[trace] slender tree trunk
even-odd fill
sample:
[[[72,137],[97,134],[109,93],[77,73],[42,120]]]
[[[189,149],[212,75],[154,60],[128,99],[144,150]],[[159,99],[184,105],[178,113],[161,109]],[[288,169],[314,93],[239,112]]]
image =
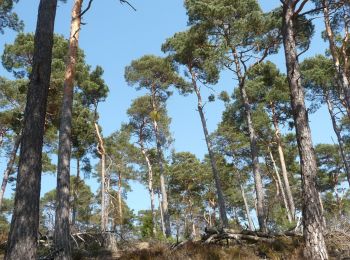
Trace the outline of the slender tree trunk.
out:
[[[76,178],[74,184],[73,197],[72,214],[72,225],[74,226],[76,221],[77,211],[77,207],[78,191],[80,180],[80,159],[79,157],[76,159],[77,163],[77,171]]]
[[[160,138],[159,128],[158,125],[157,120],[153,119],[153,125],[156,139],[157,153],[159,167],[160,173],[160,188],[161,186],[162,199],[161,203],[163,211],[163,217],[165,228],[166,237],[171,237],[170,216],[168,210],[168,201],[166,189],[165,184],[164,170],[163,161],[163,157],[162,146]],[[156,98],[154,86],[152,86],[152,107],[154,111],[158,111],[158,108],[156,104]]]
[[[255,185],[257,202],[257,212],[259,225],[261,232],[267,232],[266,211],[265,207],[264,190],[261,175],[259,158],[259,154],[257,141],[257,137],[253,126],[253,122],[251,116],[251,112],[250,103],[249,103],[244,84],[240,86],[240,90],[241,94],[244,104],[245,113],[248,126],[250,142],[251,153]]]
[[[163,213],[163,209],[161,201],[160,194],[158,193],[159,209],[160,209],[161,219],[161,223],[163,235],[166,236],[166,231],[165,226]]]
[[[253,231],[254,229],[254,228],[253,222],[250,215],[250,211],[249,207],[245,193],[245,192],[244,188],[242,184],[240,184],[240,187],[243,200],[245,208],[246,214],[246,216],[248,223],[249,230]]]
[[[341,132],[338,126],[335,114],[334,113],[334,109],[333,104],[329,97],[329,94],[326,94],[325,98],[326,100],[328,111],[330,115],[332,123],[333,129],[337,137],[337,139],[339,146],[339,150],[344,166],[345,171],[347,176],[347,179],[350,186],[350,166],[346,157],[346,153],[345,153],[343,137],[342,138]]]
[[[53,41],[54,23],[57,4],[57,0],[41,0],[39,5],[38,16],[34,41],[34,50],[32,70],[27,93],[27,97],[21,143],[14,208],[5,259],[7,260],[24,259],[33,260],[37,258],[37,244],[39,221],[39,208],[41,181],[42,161],[42,150],[47,100],[50,81]]]
[[[235,48],[231,48],[236,69],[236,73],[238,78],[239,84],[240,93],[244,108],[245,115],[248,128],[250,142],[250,146],[252,162],[254,178],[255,187],[256,195],[256,206],[257,216],[259,224],[260,230],[263,232],[267,232],[266,209],[265,207],[264,190],[263,184],[261,176],[259,157],[259,150],[257,142],[257,136],[254,128],[252,119],[251,114],[251,107],[245,87],[245,77],[242,73],[242,70],[237,52]]]
[[[311,134],[308,119],[308,115],[305,104],[304,97],[304,89],[301,83],[301,77],[298,58],[294,27],[295,20],[298,16],[295,12],[296,4],[296,0],[285,0],[283,7],[283,26],[282,31],[284,48],[285,52],[287,70],[287,74],[291,95],[291,102],[293,115],[296,129],[296,133],[300,159],[301,168],[302,186],[303,210],[303,228],[305,243],[304,256],[306,259],[319,260],[328,259],[327,251],[323,234],[325,228],[323,220],[321,204],[317,187],[317,170],[316,159],[312,143]]]
[[[152,220],[152,224],[153,228],[152,230],[154,236],[156,233],[156,215],[154,203],[154,198],[153,179],[153,172],[151,163],[149,159],[146,151],[141,141],[140,145],[141,147],[141,151],[144,156],[145,160],[147,164],[148,172],[148,188],[150,196],[151,204]]]
[[[271,160],[273,164],[274,170],[277,178],[277,182],[280,189],[284,204],[287,213],[288,221],[291,222],[293,221],[293,218],[290,209],[285,191],[283,187],[282,181],[275,161],[272,153],[270,149],[270,147],[268,147],[269,155]]]
[[[57,203],[55,223],[54,243],[59,252],[55,259],[71,259],[70,237],[69,212],[70,207],[69,203],[70,191],[70,170],[71,148],[71,137],[72,117],[73,95],[74,82],[78,49],[79,33],[81,21],[80,12],[81,14],[82,4],[83,0],[75,0],[72,11],[68,59],[67,59],[65,75],[63,99],[61,110],[59,136],[58,168],[57,173]]]
[[[292,217],[292,220],[295,221],[295,205],[294,200],[290,186],[288,176],[288,172],[286,166],[284,154],[282,145],[281,134],[279,127],[278,121],[275,113],[274,106],[271,107],[273,107],[272,111],[273,115],[273,123],[275,130],[275,135],[277,143],[278,149],[279,158],[281,166],[283,181],[284,186],[280,186],[282,190],[283,188],[287,199],[289,210]]]
[[[123,219],[122,202],[122,193],[121,195],[122,189],[122,177],[120,171],[118,174],[118,205],[119,217],[120,221],[119,223],[122,228],[123,223]]]
[[[347,67],[341,65],[340,56],[339,58],[338,48],[336,44],[336,40],[331,26],[329,4],[329,0],[322,0],[325,27],[326,29],[326,35],[329,42],[329,46],[335,69],[337,74],[336,81],[339,86],[342,90],[344,94],[346,110],[349,118],[350,118],[350,85],[349,80],[347,76]]]
[[[197,96],[198,102],[197,106],[201,121],[204,134],[207,147],[211,165],[212,169],[213,176],[215,181],[216,191],[217,194],[220,213],[220,217],[223,227],[227,227],[228,225],[228,220],[226,210],[224,195],[222,190],[222,186],[215,159],[214,154],[211,147],[211,141],[209,137],[209,133],[207,127],[205,116],[203,110],[203,104],[200,91],[197,85],[196,79],[193,71],[189,68],[192,78],[192,82],[195,92]]]
[[[0,192],[0,210],[1,210],[3,199],[6,188],[8,181],[8,179],[12,171],[15,161],[18,149],[19,149],[21,138],[21,134],[18,134],[14,139],[14,143],[13,148],[11,152],[7,166],[5,171],[3,175],[3,179]]]
[[[96,121],[95,123],[95,129],[98,141],[98,153],[99,153],[101,157],[100,161],[101,165],[101,232],[107,232],[108,220],[107,208],[106,201],[106,183],[105,162],[105,151],[103,139],[101,135],[99,127]],[[95,110],[95,114],[97,113]]]

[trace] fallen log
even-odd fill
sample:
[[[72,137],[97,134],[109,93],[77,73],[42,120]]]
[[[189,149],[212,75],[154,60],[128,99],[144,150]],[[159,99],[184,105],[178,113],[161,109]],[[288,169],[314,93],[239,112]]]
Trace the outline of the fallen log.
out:
[[[302,234],[297,233],[288,231],[284,233],[265,233],[257,231],[252,231],[248,230],[238,231],[230,229],[225,229],[209,228],[211,229],[205,228],[205,232],[202,236],[202,242],[206,244],[215,243],[219,242],[223,240],[227,240],[231,239],[238,242],[242,241],[259,242],[272,243],[281,238],[282,237],[288,237],[293,238],[298,237],[302,238]]]

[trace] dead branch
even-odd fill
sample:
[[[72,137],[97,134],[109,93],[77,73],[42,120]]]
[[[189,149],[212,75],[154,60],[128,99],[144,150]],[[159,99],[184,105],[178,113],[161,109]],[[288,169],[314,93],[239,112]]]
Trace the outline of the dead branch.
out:
[[[120,0],[120,3],[123,4],[125,3],[126,4],[131,7],[135,12],[136,10],[137,9],[126,0]]]

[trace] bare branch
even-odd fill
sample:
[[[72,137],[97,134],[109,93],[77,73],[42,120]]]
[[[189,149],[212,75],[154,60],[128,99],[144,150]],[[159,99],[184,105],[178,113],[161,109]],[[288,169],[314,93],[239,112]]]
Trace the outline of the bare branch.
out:
[[[135,7],[132,5],[126,0],[120,0],[120,3],[123,4],[125,3],[126,4],[131,7],[134,11],[137,11]]]
[[[294,12],[294,15],[298,15],[303,9],[306,3],[310,1],[308,0],[303,0],[303,1],[300,5],[298,9]]]
[[[93,0],[89,0],[88,6],[87,6],[85,10],[80,13],[78,17],[81,18],[91,7]]]

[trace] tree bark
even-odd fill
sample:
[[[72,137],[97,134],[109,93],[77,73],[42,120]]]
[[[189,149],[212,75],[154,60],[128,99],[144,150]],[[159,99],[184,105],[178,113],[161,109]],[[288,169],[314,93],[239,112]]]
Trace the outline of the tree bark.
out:
[[[57,171],[57,203],[55,223],[55,230],[54,239],[55,247],[60,251],[55,259],[71,259],[70,236],[69,213],[70,207],[69,197],[70,199],[70,171],[71,149],[72,112],[73,100],[73,93],[75,73],[76,68],[79,34],[81,23],[81,12],[83,0],[75,0],[71,17],[71,25],[69,43],[69,51],[66,66],[63,99],[61,110],[59,134],[58,170]]]
[[[272,153],[270,147],[268,147],[269,155],[272,162],[277,179],[277,182],[280,189],[284,204],[284,205],[286,209],[288,221],[291,223],[293,220],[292,213],[291,215],[290,207],[288,204],[288,202],[286,194],[284,189],[283,186],[279,172],[279,170],[278,169]]]
[[[249,206],[247,201],[244,188],[242,184],[240,184],[240,187],[243,200],[245,208],[246,214],[246,216],[248,223],[249,230],[253,231],[254,229],[253,221],[252,220],[250,214]]]
[[[118,207],[119,219],[120,219],[119,223],[122,228],[123,223],[123,219],[122,202],[122,193],[121,195],[122,189],[122,177],[120,171],[118,174]]]
[[[210,140],[205,117],[203,110],[203,104],[200,91],[197,85],[195,75],[191,68],[189,68],[189,70],[191,74],[193,87],[197,96],[197,100],[198,100],[197,106],[201,121],[204,134],[208,152],[212,169],[213,176],[215,181],[216,191],[217,194],[220,213],[220,217],[223,227],[228,227],[228,221],[224,196],[222,189],[222,186],[219,174],[217,168],[216,161],[214,157],[214,154],[211,147],[211,140]]]
[[[347,67],[341,65],[341,59],[339,56],[338,49],[336,45],[336,40],[331,26],[330,15],[328,0],[322,0],[325,27],[326,29],[326,35],[329,42],[329,46],[334,65],[337,75],[336,79],[339,86],[342,90],[344,94],[345,100],[345,108],[347,112],[348,117],[350,118],[350,85],[347,73]]]
[[[299,66],[297,50],[294,27],[295,20],[298,16],[295,11],[297,0],[285,0],[283,4],[283,22],[282,31],[287,70],[287,74],[291,95],[291,101],[292,109],[296,130],[296,134],[299,152],[301,169],[302,185],[303,211],[303,230],[305,242],[304,257],[307,259],[316,259],[320,260],[328,258],[325,242],[323,234],[325,228],[324,226],[320,199],[317,187],[317,169],[316,160],[311,137],[311,131],[309,125],[307,112],[304,99],[304,89],[301,83],[301,75]]]
[[[162,201],[161,203],[163,211],[163,218],[165,227],[165,231],[166,237],[170,237],[171,235],[170,218],[168,210],[168,202],[166,189],[165,184],[164,170],[163,163],[163,158],[162,145],[161,143],[159,129],[157,120],[153,119],[153,126],[155,134],[156,139],[157,153],[159,167],[160,173],[160,184],[162,196]],[[156,104],[156,99],[155,88],[156,87],[152,86],[152,105],[153,111],[158,111],[158,108]]]
[[[21,134],[18,134],[14,139],[14,143],[6,169],[3,175],[3,179],[0,192],[0,210],[1,210],[3,199],[7,184],[8,184],[8,180],[13,168],[15,161],[18,149],[19,149],[21,138]]]
[[[278,149],[279,158],[281,166],[283,181],[284,186],[281,186],[281,189],[284,189],[286,196],[290,213],[292,217],[292,220],[295,221],[295,205],[294,200],[290,186],[288,176],[288,172],[286,166],[284,154],[282,145],[281,134],[279,127],[278,121],[275,113],[274,106],[272,106],[273,119],[273,123],[275,130],[275,135],[277,143]]]
[[[244,84],[240,84],[240,91],[244,105],[249,134],[251,153],[254,177],[255,186],[257,203],[257,214],[260,230],[263,232],[267,232],[266,210],[265,207],[264,190],[261,175],[259,158],[259,154],[257,141],[257,137],[253,126],[253,122],[251,116],[251,110],[249,101],[246,92],[245,88]]]
[[[156,233],[156,215],[154,202],[154,198],[153,179],[153,173],[152,166],[142,142],[140,142],[141,151],[144,156],[145,160],[147,164],[148,172],[148,188],[150,196],[151,204],[152,222],[153,229],[152,230],[154,236]]]
[[[77,171],[76,178],[74,184],[73,197],[72,214],[72,226],[74,226],[76,221],[77,211],[77,207],[78,191],[80,180],[80,159],[79,157],[75,160],[77,160]]]
[[[332,123],[333,129],[337,137],[338,144],[339,146],[339,150],[344,166],[345,171],[347,176],[347,179],[350,186],[350,166],[347,159],[345,151],[344,143],[343,138],[341,134],[341,131],[338,126],[335,114],[334,113],[334,109],[333,104],[329,97],[329,94],[327,94],[326,93],[325,98],[327,105],[328,111],[330,115]]]
[[[161,220],[162,232],[165,237],[166,235],[166,231],[164,220],[163,209],[161,201],[160,194],[158,193],[159,208],[160,210]]]
[[[33,260],[37,258],[37,242],[39,222],[39,208],[41,181],[42,161],[42,150],[47,100],[50,81],[53,41],[54,23],[57,4],[57,0],[41,0],[39,5],[38,16],[34,41],[34,50],[32,70],[27,93],[27,99],[25,111],[18,170],[16,192],[11,225],[5,257],[6,260],[23,259]]]
[[[236,69],[236,73],[238,78],[239,84],[240,93],[244,108],[245,115],[248,128],[250,144],[251,155],[253,170],[254,179],[257,204],[256,202],[257,219],[258,217],[259,227],[262,232],[267,232],[266,211],[265,207],[264,190],[261,175],[259,157],[259,150],[257,142],[257,138],[253,124],[251,113],[251,106],[246,92],[245,85],[245,77],[242,73],[242,70],[237,52],[235,48],[231,48]]]
[[[98,153],[100,154],[101,158],[100,160],[101,164],[101,232],[106,232],[107,230],[108,222],[108,218],[106,200],[106,183],[105,162],[105,151],[103,138],[102,138],[98,124],[95,121],[95,129],[98,141]],[[95,114],[97,113],[95,109]]]

